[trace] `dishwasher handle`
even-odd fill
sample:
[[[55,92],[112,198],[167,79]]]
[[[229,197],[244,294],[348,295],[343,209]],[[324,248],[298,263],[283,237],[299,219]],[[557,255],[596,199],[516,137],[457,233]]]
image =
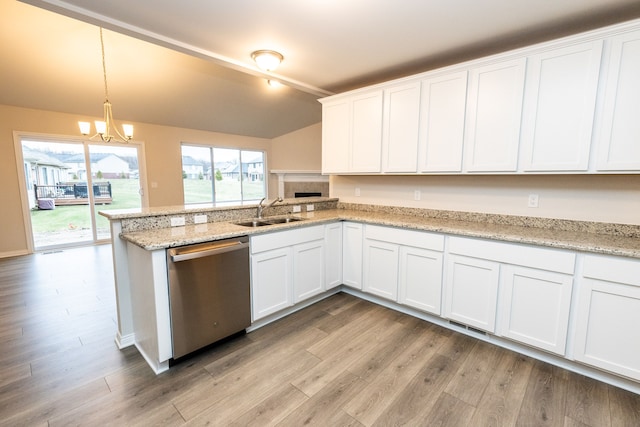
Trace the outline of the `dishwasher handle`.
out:
[[[214,243],[196,248],[177,248],[169,250],[170,257],[173,262],[177,262],[211,256],[233,251],[244,249],[249,247],[249,242],[236,240],[235,241],[220,243]]]

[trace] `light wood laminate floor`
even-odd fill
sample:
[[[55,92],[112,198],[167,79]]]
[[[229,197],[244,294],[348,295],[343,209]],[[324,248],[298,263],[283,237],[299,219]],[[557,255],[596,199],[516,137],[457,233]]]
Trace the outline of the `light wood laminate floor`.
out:
[[[640,396],[584,377],[342,293],[336,295],[266,327],[213,348],[171,368],[169,372],[156,376],[133,347],[119,351],[115,345],[115,303],[110,246],[105,245],[0,260],[0,426],[126,425],[319,426],[593,426],[640,426]]]

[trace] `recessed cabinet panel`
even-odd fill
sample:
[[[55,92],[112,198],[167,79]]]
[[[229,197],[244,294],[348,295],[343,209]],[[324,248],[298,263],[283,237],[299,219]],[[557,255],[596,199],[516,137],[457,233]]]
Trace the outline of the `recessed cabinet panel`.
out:
[[[382,120],[383,108],[382,90],[354,97],[352,101],[351,152],[350,154],[351,162],[350,172],[368,173],[381,171]]]
[[[603,41],[595,41],[529,56],[527,74],[527,84],[524,103],[522,130],[523,171],[586,171],[588,166],[602,49]]]
[[[445,285],[446,292],[445,317],[489,332],[495,332],[495,325],[500,268],[499,263],[456,255],[450,255],[447,262],[447,269]]]
[[[633,259],[588,255],[584,259],[582,274],[577,284],[578,288],[577,313],[574,354],[576,360],[640,381],[640,297],[640,261]]]
[[[324,240],[320,240],[294,246],[293,249],[293,275],[294,303],[300,302],[324,291],[325,270],[324,245]]]
[[[422,81],[421,106],[420,143],[419,157],[420,161],[419,167],[421,172],[460,172],[462,168],[463,142],[467,84],[467,70],[435,78]]]
[[[374,294],[393,301],[397,301],[398,277],[398,245],[390,243],[367,239],[365,239],[364,246],[364,265],[363,290],[369,293]]]
[[[442,278],[443,264],[443,253],[414,247],[401,246],[400,251],[399,280],[398,289],[398,302],[435,315],[440,315],[441,311]]]
[[[363,236],[363,229],[362,224],[349,222],[343,222],[343,284],[358,289],[362,289]]]
[[[526,58],[523,58],[471,69],[467,106],[465,136],[465,165],[468,172],[515,172],[517,168],[518,152],[524,83]]]
[[[292,305],[291,286],[292,281],[291,272],[291,261],[292,257],[290,248],[283,248],[251,255],[252,299],[252,309],[253,321],[257,320]]]
[[[415,82],[411,84],[389,88],[384,91],[383,151],[383,172],[406,172],[417,172],[417,160],[420,102],[420,82]]]
[[[342,285],[342,261],[343,257],[342,246],[342,225],[341,221],[336,223],[325,225],[325,259],[326,263],[325,274],[325,289],[328,290],[336,287]]]
[[[344,173],[349,172],[350,166],[350,155],[349,151],[350,143],[350,103],[345,99],[332,102],[323,105],[322,138],[322,169],[323,173]]]
[[[640,30],[629,33],[613,37],[610,43],[610,53],[608,75],[604,88],[604,102],[601,126],[598,135],[599,150],[596,169],[604,171],[640,171],[640,122],[639,118],[640,83]]]
[[[507,265],[502,268],[501,277],[502,288],[501,293],[501,308],[502,320],[500,329],[501,335],[560,355],[564,355],[566,344],[573,278],[571,275],[557,273],[516,266]]]

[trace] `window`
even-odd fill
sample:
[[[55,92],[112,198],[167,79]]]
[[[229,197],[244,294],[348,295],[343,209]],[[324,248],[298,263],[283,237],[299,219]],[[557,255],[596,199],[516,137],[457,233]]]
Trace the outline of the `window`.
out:
[[[265,173],[265,156],[263,151],[258,151],[200,146],[183,144],[181,148],[182,152],[182,167],[185,204],[209,203],[224,204],[241,204],[245,202],[257,201],[266,196]]]

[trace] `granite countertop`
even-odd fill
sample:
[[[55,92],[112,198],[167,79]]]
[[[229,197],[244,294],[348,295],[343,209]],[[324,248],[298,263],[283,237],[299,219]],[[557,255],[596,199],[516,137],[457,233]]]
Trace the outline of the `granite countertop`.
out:
[[[561,230],[551,227],[537,227],[444,218],[436,218],[390,212],[344,209],[330,209],[293,215],[306,219],[304,221],[253,228],[241,226],[230,221],[213,222],[201,224],[122,233],[121,238],[148,250],[154,250],[246,235],[254,235],[307,226],[344,220],[417,230],[444,233],[452,235],[481,238],[525,244],[611,255],[640,258],[640,238],[610,234],[597,233],[580,230]]]

